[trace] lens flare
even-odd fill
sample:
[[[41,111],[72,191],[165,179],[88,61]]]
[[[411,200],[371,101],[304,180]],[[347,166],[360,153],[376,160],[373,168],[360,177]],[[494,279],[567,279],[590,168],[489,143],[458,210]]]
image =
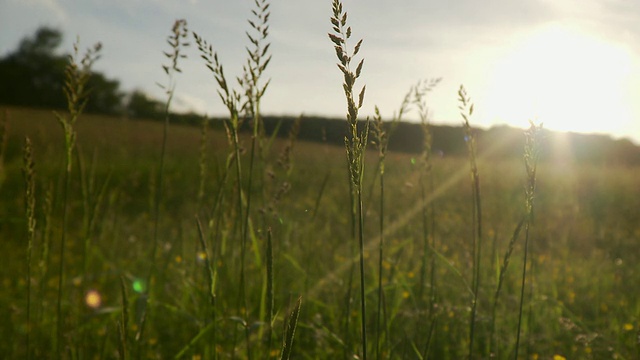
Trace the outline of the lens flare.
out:
[[[133,282],[132,286],[134,291],[138,293],[142,293],[145,291],[146,287],[144,281],[140,279],[135,279]]]
[[[95,309],[99,308],[101,306],[102,300],[101,296],[99,292],[95,290],[90,290],[86,293],[85,298],[85,302],[88,307]]]

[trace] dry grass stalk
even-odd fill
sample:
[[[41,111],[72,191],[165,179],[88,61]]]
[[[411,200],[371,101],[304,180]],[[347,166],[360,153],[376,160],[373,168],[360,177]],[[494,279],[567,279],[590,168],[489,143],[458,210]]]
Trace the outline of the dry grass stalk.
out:
[[[465,88],[461,85],[458,92],[459,107],[463,120],[463,124],[465,140],[468,149],[472,190],[473,257],[473,264],[472,287],[473,292],[472,307],[470,318],[469,353],[469,360],[473,357],[478,299],[480,283],[481,265],[482,233],[482,223],[480,187],[479,175],[477,166],[476,137],[470,125],[469,121],[473,113],[473,104],[467,94]]]
[[[343,10],[343,3],[339,0],[334,0],[332,5],[333,15],[330,20],[333,32],[328,35],[333,44],[339,62],[337,65],[343,76],[343,88],[347,102],[347,122],[350,130],[349,135],[345,138],[352,202],[351,214],[352,218],[352,229],[357,222],[358,232],[352,231],[353,242],[357,241],[359,245],[360,302],[362,358],[366,360],[367,356],[366,305],[364,252],[364,219],[362,193],[362,187],[364,172],[364,159],[366,147],[368,141],[369,123],[367,122],[364,130],[360,131],[358,127],[358,113],[363,104],[366,86],[361,88],[356,103],[354,88],[356,81],[360,76],[365,59],[360,59],[354,72],[351,68],[351,62],[358,53],[362,43],[362,39],[350,50],[347,43],[352,34],[351,27],[347,26],[347,12]]]
[[[35,192],[35,167],[32,152],[32,144],[30,138],[26,136],[23,154],[23,172],[25,183],[25,213],[27,236],[27,268],[26,285],[27,289],[26,318],[27,329],[26,342],[26,346],[27,358],[30,358],[31,352],[31,346],[30,342],[31,334],[31,305],[32,259],[33,246],[35,238],[36,219],[35,214],[35,205],[36,201]]]
[[[536,125],[531,121],[530,127],[525,133],[524,161],[527,174],[527,184],[525,190],[525,209],[526,213],[525,232],[524,257],[523,262],[521,286],[518,321],[517,334],[515,348],[515,359],[518,359],[518,354],[521,332],[525,286],[526,280],[529,248],[530,228],[533,222],[534,210],[534,203],[536,184],[537,165],[543,140],[542,125]]]
[[[74,54],[69,56],[68,63],[65,69],[65,84],[63,88],[67,101],[69,116],[64,116],[56,112],[55,115],[62,127],[64,132],[66,157],[64,179],[64,192],[62,196],[63,209],[62,218],[62,231],[59,254],[57,309],[57,323],[56,352],[60,357],[63,346],[64,316],[62,306],[64,278],[65,255],[68,217],[68,197],[71,180],[71,175],[76,138],[75,124],[87,103],[90,92],[88,85],[93,64],[99,59],[102,47],[101,43],[97,43],[86,51],[82,59],[78,61],[78,49],[79,39],[74,44]]]

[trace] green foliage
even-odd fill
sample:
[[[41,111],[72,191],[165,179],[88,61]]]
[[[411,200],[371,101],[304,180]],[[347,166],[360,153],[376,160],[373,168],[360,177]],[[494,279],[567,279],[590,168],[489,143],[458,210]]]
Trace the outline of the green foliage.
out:
[[[0,86],[0,103],[21,106],[39,106],[47,108],[66,108],[66,102],[63,94],[60,90],[64,80],[64,71],[67,57],[57,56],[54,52],[61,42],[62,36],[58,30],[46,28],[39,28],[33,37],[23,39],[16,50],[0,60],[0,76],[3,80]]]
[[[67,101],[61,89],[61,85],[69,78],[64,74],[69,55],[57,55],[56,51],[62,40],[62,33],[58,30],[46,27],[42,27],[37,30],[33,37],[24,38],[16,50],[0,60],[0,76],[3,80],[0,86],[0,104],[39,107],[53,109],[68,109]],[[123,95],[119,88],[119,81],[110,79],[99,73],[91,73],[87,80],[87,86],[92,88],[92,95],[86,105],[86,110],[93,113],[118,114],[122,112],[122,105]]]
[[[637,293],[629,285],[640,281],[634,264],[640,260],[634,250],[640,229],[632,214],[640,206],[635,167],[602,167],[575,164],[572,171],[541,159],[537,167],[536,214],[531,236],[529,264],[535,266],[535,294],[525,299],[525,317],[531,303],[534,323],[523,322],[529,351],[547,359],[558,353],[568,358],[609,358],[615,353],[633,359],[635,348]],[[184,355],[213,355],[212,338],[219,345],[218,357],[231,356],[234,335],[245,336],[228,318],[235,314],[239,252],[233,245],[233,184],[223,182],[224,160],[228,151],[225,132],[208,131],[209,186],[203,200],[206,210],[200,214],[207,256],[203,256],[198,227],[192,215],[198,213],[200,130],[175,124],[169,127],[163,212],[160,231],[158,295],[150,304],[161,314],[145,331],[139,352],[143,358],[173,357],[204,331]],[[139,280],[146,276],[150,243],[149,225],[152,215],[150,181],[157,173],[157,146],[162,137],[163,125],[152,122],[124,122],[117,119],[85,115],[77,124],[77,144],[85,152],[97,152],[94,175],[98,181],[110,177],[89,250],[93,258],[84,273],[82,262],[84,235],[80,228],[69,226],[65,302],[73,315],[87,320],[76,331],[84,333],[88,342],[71,342],[86,353],[117,353],[121,339],[115,324],[122,318],[120,276],[124,276],[129,313],[129,339],[134,342],[141,322]],[[333,173],[324,186],[324,193],[314,218],[312,211],[328,170],[345,165],[343,148],[299,141],[294,149],[295,163],[290,179],[291,189],[278,205],[278,221],[273,223],[273,353],[278,356],[287,312],[284,308],[301,294],[305,300],[299,316],[292,357],[326,358],[341,357],[346,336],[341,325],[345,279],[350,263],[349,222],[344,213],[349,206],[349,191],[343,177]],[[380,356],[397,359],[414,346],[423,351],[430,327],[427,322],[415,323],[425,315],[418,299],[423,252],[419,175],[411,155],[391,151],[386,154],[385,189],[385,246],[383,269],[388,335]],[[435,199],[436,276],[438,291],[434,313],[437,319],[430,346],[431,358],[459,358],[468,355],[468,313],[471,275],[468,160],[463,157],[432,158],[433,194],[426,199]],[[36,229],[33,249],[32,300],[32,358],[51,350],[51,325],[55,326],[57,240],[61,230],[59,202],[47,211],[48,192],[58,193],[60,155],[64,153],[63,137],[51,113],[12,109],[8,149],[28,135],[31,139],[36,170]],[[22,158],[7,155],[7,179],[0,194],[1,210],[3,244],[0,249],[4,255],[0,278],[5,286],[0,299],[0,314],[15,324],[24,324],[24,310],[26,258],[26,223],[8,220],[24,218]],[[483,175],[484,222],[487,240],[495,237],[500,264],[525,209],[524,196],[526,173],[522,159],[496,161],[485,158],[485,146],[478,144],[478,166]],[[495,352],[500,359],[513,354],[518,305],[519,271],[523,263],[523,234],[515,239],[495,311]],[[478,319],[480,339],[488,334],[498,271],[488,241],[484,253]],[[253,255],[247,261],[248,286],[250,338],[257,358],[262,352],[256,335],[261,326],[259,305],[266,268],[256,268]],[[24,327],[0,326],[3,337],[14,341],[1,343],[1,350],[8,358],[23,358]],[[367,299],[374,301],[377,288],[377,247],[366,247]],[[80,195],[70,196],[69,223],[81,225],[84,209]],[[366,217],[372,226],[364,230],[368,239],[377,238],[378,207],[369,206]],[[83,288],[99,292],[103,303],[94,310],[85,303]],[[378,154],[371,151],[365,177],[367,184],[373,179]],[[70,194],[82,194],[79,182],[73,181]],[[215,283],[215,302],[213,306],[208,272]],[[222,214],[219,220],[210,216],[216,205]],[[284,148],[287,143],[276,138],[273,147]],[[375,321],[373,312],[367,320],[371,330]],[[261,216],[257,207],[251,218]],[[217,200],[219,186],[225,189]],[[236,358],[246,356],[237,349]]]
[[[134,90],[129,96],[127,104],[127,115],[134,118],[153,119],[157,120],[161,119],[164,109],[164,104],[159,101],[150,98],[143,92],[139,90]]]

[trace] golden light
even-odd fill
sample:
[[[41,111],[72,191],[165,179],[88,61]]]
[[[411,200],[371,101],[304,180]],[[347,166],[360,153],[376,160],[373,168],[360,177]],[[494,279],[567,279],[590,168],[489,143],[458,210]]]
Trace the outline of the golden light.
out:
[[[94,309],[99,308],[101,305],[102,300],[99,292],[95,290],[90,290],[86,293],[85,297],[85,301],[86,305]]]
[[[207,255],[206,252],[202,251],[198,251],[200,252],[197,252],[197,260],[200,261],[205,261],[207,259]]]
[[[525,127],[529,120],[544,123],[546,128],[564,131],[621,133],[633,123],[630,75],[632,71],[632,56],[625,48],[567,26],[552,25],[537,30],[515,41],[513,45],[496,64],[484,104],[486,116],[503,123]]]

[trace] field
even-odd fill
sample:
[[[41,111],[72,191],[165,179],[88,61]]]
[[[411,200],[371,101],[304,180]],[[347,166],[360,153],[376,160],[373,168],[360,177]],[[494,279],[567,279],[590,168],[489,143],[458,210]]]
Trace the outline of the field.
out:
[[[201,129],[171,125],[168,138],[164,200],[160,214],[158,255],[152,260],[154,192],[162,130],[160,123],[87,116],[78,122],[78,166],[74,173],[70,195],[63,306],[66,353],[73,357],[117,357],[119,344],[118,324],[122,317],[122,281],[128,307],[129,347],[142,358],[174,356],[186,347],[189,356],[213,356],[212,340],[219,358],[247,356],[279,355],[283,324],[299,296],[302,302],[293,349],[294,358],[336,358],[359,351],[354,271],[355,253],[350,240],[349,190],[343,149],[319,143],[295,143],[290,176],[277,169],[277,156],[288,143],[280,138],[273,143],[274,156],[265,158],[251,221],[252,229],[246,262],[246,309],[238,306],[240,245],[234,234],[233,186],[223,181],[227,137],[219,129],[206,132],[205,152],[200,152]],[[640,205],[635,169],[544,163],[539,168],[534,221],[532,228],[523,343],[527,358],[633,358],[637,357],[638,295],[637,243],[640,233],[636,212]],[[472,201],[467,158],[434,158],[427,217],[433,216],[434,253],[424,247],[420,176],[414,155],[390,153],[386,161],[386,239],[383,267],[385,331],[380,334],[384,358],[417,358],[432,330],[430,357],[455,359],[466,356],[471,298]],[[25,357],[27,243],[21,149],[25,135],[32,139],[35,167],[36,229],[32,252],[30,347],[36,356],[47,354],[55,342],[57,269],[61,232],[61,169],[64,155],[62,131],[51,112],[9,108],[2,188],[2,315],[2,352],[12,358]],[[510,239],[524,211],[525,169],[522,161],[485,162],[479,148],[478,166],[481,176],[484,237],[478,311],[478,353],[486,353],[498,272]],[[367,325],[375,329],[379,234],[376,153],[369,151],[366,164],[365,271],[369,306]],[[495,349],[501,359],[513,352],[523,245],[520,237],[514,249],[496,312]],[[265,310],[267,227],[271,229],[275,307],[273,340],[267,352]],[[208,299],[207,271],[196,216],[201,221],[217,277],[214,306]],[[271,195],[286,180],[291,190],[269,210]],[[159,269],[147,293],[145,281],[153,261]],[[227,208],[215,214],[216,195]],[[436,293],[432,312],[428,307],[431,290]],[[143,321],[145,333],[135,337]],[[88,293],[99,297],[95,305]],[[141,304],[149,296],[148,308]]]
[[[3,285],[0,294],[0,351],[6,358],[235,359],[463,359],[640,359],[640,283],[638,242],[640,238],[638,168],[628,165],[596,165],[572,159],[560,135],[551,137],[536,124],[523,133],[520,159],[495,156],[501,144],[476,142],[472,102],[461,85],[458,95],[463,124],[458,133],[468,147],[468,156],[454,156],[431,149],[426,94],[439,80],[419,82],[407,96],[396,119],[373,118],[366,126],[357,116],[366,93],[358,84],[363,62],[353,67],[360,47],[347,48],[351,32],[340,1],[334,0],[329,38],[335,48],[346,99],[345,146],[296,139],[304,120],[280,128],[280,137],[265,133],[259,104],[268,87],[262,76],[268,64],[268,2],[258,0],[250,23],[248,59],[237,90],[228,83],[216,53],[202,37],[192,34],[202,59],[219,86],[220,96],[230,118],[193,127],[171,123],[170,107],[188,33],[185,22],[177,20],[168,39],[165,123],[82,114],[91,65],[99,58],[100,46],[70,58],[64,85],[70,111],[58,112],[12,107],[0,107],[0,279]],[[395,123],[404,111],[415,111],[422,121],[424,144],[422,154],[386,151]]]

